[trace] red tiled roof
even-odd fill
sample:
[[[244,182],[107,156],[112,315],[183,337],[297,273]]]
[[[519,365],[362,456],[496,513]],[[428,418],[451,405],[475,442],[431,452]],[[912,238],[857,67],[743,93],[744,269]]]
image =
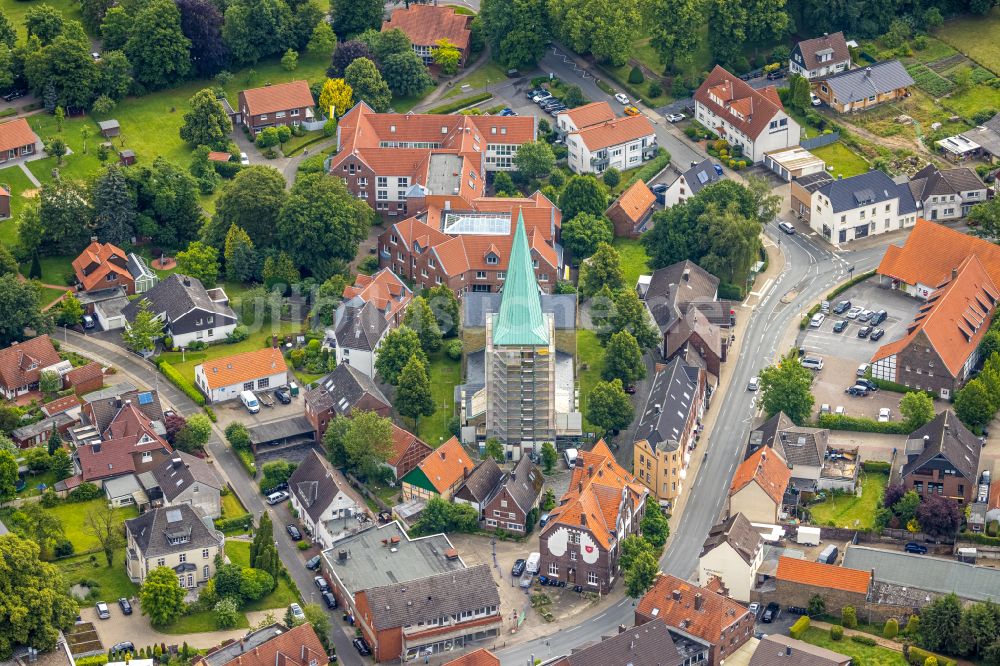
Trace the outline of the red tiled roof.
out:
[[[314,106],[314,101],[307,81],[301,80],[286,83],[245,90],[243,94],[250,115],[258,115],[299,108]]]
[[[988,510],[1000,509],[1000,483],[992,483],[990,486],[990,490],[987,507]]]
[[[403,31],[414,45],[423,46],[432,46],[440,39],[447,39],[463,51],[468,48],[471,32],[469,25],[472,20],[471,16],[457,14],[453,7],[430,5],[413,4],[406,8],[400,8],[393,11],[390,20],[384,23],[382,29],[384,31],[397,28]]]
[[[877,270],[878,274],[893,278],[909,285],[922,284],[934,289],[950,278],[952,270],[958,266],[971,254],[976,254],[996,285],[1000,285],[1000,246],[989,241],[919,218],[902,247],[889,245]]]
[[[617,118],[608,102],[601,101],[588,104],[566,111],[565,114],[579,130],[597,124],[613,120]]]
[[[466,452],[457,438],[452,437],[424,459],[418,466],[430,482],[441,493],[447,491],[460,479],[464,477],[466,471],[471,471],[475,465],[470,455]]]
[[[327,666],[329,659],[323,646],[310,623],[306,622],[280,633],[251,649],[247,649],[228,661],[220,662],[215,666]],[[194,663],[207,663],[204,657],[199,657]]]
[[[232,154],[227,152],[217,151],[210,151],[208,154],[208,159],[211,161],[224,162],[229,162],[232,158]]]
[[[26,119],[19,118],[12,121],[0,124],[0,151],[6,151],[37,143],[39,140],[37,136],[30,127]]]
[[[776,579],[800,584],[865,594],[867,593],[870,580],[870,574],[864,571],[807,560],[785,557],[779,558],[776,574]]]
[[[5,388],[12,390],[38,382],[40,377],[40,369],[59,363],[61,359],[55,349],[48,335],[42,335],[32,339],[13,344],[5,349],[0,350],[0,382]]]
[[[51,416],[68,411],[81,405],[80,399],[74,394],[56,398],[56,399],[44,404],[41,409],[47,416]]]
[[[207,386],[211,390],[221,387],[234,385],[281,373],[287,371],[287,365],[279,348],[268,347],[261,349],[206,361],[201,364]]]
[[[370,276],[359,274],[356,278],[354,285],[345,287],[343,294],[345,299],[359,298],[363,302],[371,302],[384,314],[386,319],[391,319],[398,312],[406,308],[412,299],[413,293],[391,269],[385,268]]]
[[[617,205],[632,223],[637,223],[645,216],[656,201],[655,195],[649,188],[642,179],[638,179],[634,184],[624,191],[612,206]]]
[[[652,587],[641,599],[636,608],[636,614],[653,619],[659,618],[664,620],[668,626],[679,628],[714,645],[718,644],[723,633],[727,628],[742,621],[749,613],[746,607],[719,593],[668,574],[660,574]],[[696,610],[696,597],[700,593],[701,608]]]
[[[717,64],[711,73],[694,94],[694,99],[737,128],[754,140],[768,127],[771,119],[783,108],[775,90],[758,91]],[[734,112],[738,112],[742,117],[737,116]],[[710,127],[714,132],[717,128]]]
[[[907,348],[921,333],[935,350],[953,377],[958,377],[965,363],[976,349],[989,327],[993,312],[1000,300],[1000,292],[976,254],[971,254],[965,258],[956,270],[955,276],[931,294],[922,306],[902,339],[884,345],[878,349],[872,358],[872,362],[886,358]]]
[[[643,137],[654,135],[654,129],[650,121],[643,115],[619,118],[585,128],[572,134],[578,135],[584,144],[591,152],[633,141]]]
[[[735,473],[729,495],[735,494],[754,481],[764,490],[773,501],[780,505],[791,476],[791,471],[778,454],[768,447],[763,447],[740,464]]]
[[[408,431],[393,424],[393,452],[390,458],[386,462],[390,465],[396,466],[409,449],[414,442],[426,448],[427,453],[430,454],[433,450],[430,446]]]
[[[110,243],[100,244],[94,240],[72,263],[76,278],[83,286],[85,291],[105,288],[109,286],[106,279],[109,274],[114,273],[123,278],[133,280],[127,268],[127,257],[125,251]],[[121,283],[116,281],[113,286]]]
[[[500,660],[488,650],[484,648],[481,648],[446,663],[441,666],[500,666]]]
[[[96,379],[103,379],[103,373],[102,366],[96,362],[92,362],[83,366],[72,369],[67,373],[65,378],[68,384],[75,386],[81,385]]]
[[[134,455],[149,451],[165,450],[169,453],[174,449],[156,433],[149,418],[141,412],[135,404],[128,403],[121,408],[102,435],[103,441],[98,445],[85,445],[76,450],[84,482],[114,477],[135,471],[136,465]]]

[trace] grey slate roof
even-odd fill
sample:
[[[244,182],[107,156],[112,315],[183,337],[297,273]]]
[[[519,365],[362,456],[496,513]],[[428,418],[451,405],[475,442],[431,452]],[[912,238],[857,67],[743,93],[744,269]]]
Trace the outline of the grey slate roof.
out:
[[[601,666],[620,665],[641,666],[680,666],[686,662],[675,645],[669,629],[663,619],[658,618],[650,622],[629,628],[623,632],[591,645],[583,647],[555,662],[554,666]]]
[[[314,431],[312,425],[304,415],[286,418],[250,426],[248,429],[251,443],[256,446],[300,438],[312,438]]]
[[[850,666],[853,658],[780,634],[770,634],[761,640],[749,662],[749,666]]]
[[[831,89],[837,100],[842,103],[851,103],[863,100],[873,95],[882,94],[914,85],[913,79],[898,60],[891,60],[873,64],[867,67],[846,71],[827,78],[822,79]]]
[[[304,507],[306,512],[314,522],[318,521],[324,511],[337,495],[340,489],[329,470],[325,461],[316,450],[311,450],[295,470],[288,481],[289,490],[295,495],[299,503]]]
[[[490,496],[500,483],[504,475],[494,459],[487,457],[476,466],[465,480],[462,486],[455,495],[456,498],[478,503],[482,503]]]
[[[207,290],[197,278],[176,274],[172,274],[129,304],[121,311],[131,322],[140,310],[140,302],[149,301],[149,310],[155,314],[165,313],[169,321],[174,321],[196,307],[235,320],[237,316],[230,306],[211,300]]]
[[[498,313],[502,293],[469,292],[462,295],[463,312],[462,325],[466,328],[484,328],[487,313]],[[570,330],[575,328],[576,322],[576,307],[577,303],[575,294],[540,294],[542,313],[553,314],[556,330]]]
[[[800,427],[795,427],[778,432],[777,444],[775,447],[788,464],[818,467],[822,466],[828,443],[829,431],[825,429]]]
[[[373,302],[369,301],[360,306],[342,304],[337,312],[338,321],[335,332],[338,347],[367,351],[374,351],[380,339],[389,326],[388,322]]]
[[[830,53],[832,58],[825,63],[832,64],[850,60],[850,53],[844,37],[843,32],[838,32],[798,42],[793,49],[793,58],[796,52],[800,54],[803,60],[801,63],[808,71],[824,64],[819,57],[822,53]]]
[[[794,423],[783,412],[779,412],[759,426],[751,431],[745,455],[745,459],[757,452],[761,447],[766,446],[773,447],[779,432],[788,429],[795,427]]]
[[[989,120],[983,123],[982,126],[990,130],[996,134],[1000,136],[1000,113],[998,113]]]
[[[725,179],[725,176],[720,176],[715,170],[711,159],[707,158],[693,165],[687,170],[681,173],[685,180],[692,195],[697,194],[702,188]]]
[[[712,527],[702,549],[701,557],[723,543],[729,543],[738,554],[748,563],[752,562],[757,552],[762,546],[763,541],[759,532],[753,528],[750,521],[741,513],[735,513],[724,521]]]
[[[647,440],[652,448],[662,451],[675,451],[680,445],[679,441],[698,392],[698,369],[685,365],[680,358],[675,358],[665,369],[656,375],[639,424],[635,431],[634,441]]]
[[[20,427],[14,430],[10,434],[15,441],[23,441],[49,431],[54,427],[58,429],[69,425],[77,421],[65,412],[61,412],[31,424]]]
[[[923,440],[923,452],[913,455],[903,467],[902,472],[904,478],[937,456],[942,455],[970,482],[977,481],[980,455],[982,447],[979,439],[964,426],[952,410],[948,409],[938,414],[933,420],[910,434],[907,441],[908,449],[910,440]]]
[[[503,485],[508,491],[512,498],[526,514],[534,504],[542,491],[544,479],[540,470],[533,464],[528,456],[522,456],[512,471],[505,479]]]
[[[909,193],[909,187],[897,185],[888,175],[878,170],[872,170],[863,174],[843,179],[833,180],[820,188],[819,192],[830,200],[833,213],[838,213],[858,208],[864,206],[869,206],[899,198],[903,192]]]
[[[649,310],[662,331],[668,328],[694,303],[715,303],[719,283],[719,279],[688,259],[657,270],[652,273],[650,282],[643,296]]]
[[[985,190],[986,186],[978,177],[975,172],[967,167],[950,168],[942,171],[932,164],[928,164],[924,168],[917,172],[909,182],[909,188],[915,199],[922,202],[931,196],[954,195],[969,191]]]
[[[158,464],[150,470],[153,479],[167,500],[171,501],[196,482],[221,490],[223,485],[218,476],[210,465],[201,459],[181,451],[174,451],[169,460]]]
[[[349,413],[354,405],[367,393],[389,406],[389,402],[371,377],[347,364],[340,364],[331,373],[319,381],[318,385],[305,394],[305,400],[317,411],[333,410],[340,415],[345,415]]]
[[[198,516],[192,507],[186,504],[180,504],[176,506],[150,510],[137,518],[125,521],[125,528],[133,537],[140,551],[140,557],[150,558],[220,545],[220,537],[213,533]],[[168,542],[168,535],[188,539],[182,543],[172,544]]]
[[[119,121],[113,119],[103,121],[99,121],[98,123],[100,130],[106,130],[118,128],[120,127]]]
[[[960,598],[979,601],[1000,599],[1000,570],[963,563],[958,561],[852,545],[847,548],[842,567],[870,571],[874,569],[876,581],[896,584],[942,594],[956,593]]]
[[[500,597],[488,565],[481,564],[477,566],[367,590],[368,605],[372,615],[372,623],[375,629],[381,630],[413,625],[431,618],[460,614],[464,611],[473,611],[495,605],[499,613]]]
[[[156,390],[139,390],[131,383],[123,382],[86,395],[82,397],[84,404],[89,405],[96,422],[89,424],[96,427],[101,433],[105,431],[126,401],[131,401],[145,416],[154,421],[163,421],[163,411]]]

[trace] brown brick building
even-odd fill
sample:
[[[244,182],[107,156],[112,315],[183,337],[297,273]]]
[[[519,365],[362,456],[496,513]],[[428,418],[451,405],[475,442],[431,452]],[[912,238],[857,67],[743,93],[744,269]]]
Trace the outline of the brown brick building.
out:
[[[316,387],[305,393],[304,400],[306,417],[314,429],[316,440],[321,442],[330,420],[338,416],[348,416],[354,411],[374,411],[383,417],[391,416],[392,409],[388,400],[379,389],[372,378],[348,364],[337,365],[336,369],[321,380]]]
[[[914,490],[923,497],[937,495],[952,499],[961,504],[968,504],[975,500],[978,483],[979,462],[982,446],[978,438],[964,426],[952,410],[944,410],[936,418],[914,432],[907,438],[905,446],[906,461],[901,471],[901,480],[906,490]]]
[[[254,136],[267,127],[287,126],[292,127],[314,119],[313,108],[315,104],[307,81],[302,80],[245,90],[239,92],[238,107],[244,127]]]
[[[533,464],[528,456],[522,456],[511,472],[505,475],[483,504],[482,523],[485,529],[490,530],[502,529],[517,533],[524,533],[528,513],[538,505],[543,483],[542,472]]]
[[[434,450],[430,446],[408,431],[393,424],[393,455],[385,462],[393,471],[397,482],[414,468]]]
[[[856,610],[864,607],[871,587],[874,581],[870,572],[806,560],[784,557],[779,557],[774,591],[761,595],[760,602],[767,603],[774,601],[784,606],[795,606],[808,608],[810,599],[817,595],[824,599],[827,613],[838,616],[845,606],[853,606]]]
[[[614,226],[614,236],[618,237],[637,238],[646,230],[655,207],[656,197],[643,180],[638,179],[635,183],[623,192],[611,205],[605,213]]]
[[[461,53],[460,66],[464,66],[468,59],[472,16],[458,14],[453,7],[432,5],[413,4],[407,7],[395,9],[390,19],[383,24],[382,30],[400,29],[410,40],[414,52],[422,58],[425,65],[431,65],[433,61],[433,50],[438,40],[445,39],[455,46]]]

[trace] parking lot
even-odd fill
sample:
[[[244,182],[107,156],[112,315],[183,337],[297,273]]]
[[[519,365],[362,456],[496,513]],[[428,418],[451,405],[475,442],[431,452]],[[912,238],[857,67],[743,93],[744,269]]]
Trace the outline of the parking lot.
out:
[[[900,339],[905,335],[906,328],[916,314],[921,302],[900,292],[879,287],[877,281],[870,280],[854,286],[846,291],[830,304],[830,311],[818,328],[809,327],[800,336],[799,346],[805,350],[806,355],[823,357],[824,369],[816,373],[816,380],[813,386],[816,414],[825,403],[834,412],[839,405],[843,407],[847,415],[877,418],[880,408],[890,408],[892,420],[898,419],[899,394],[879,391],[864,397],[857,397],[845,393],[845,389],[853,385],[860,364],[870,362],[873,355],[881,345]],[[838,302],[850,300],[851,306],[873,311],[885,310],[889,317],[875,327],[884,329],[885,335],[878,341],[858,337],[858,332],[868,323],[832,313]],[[841,321],[846,322],[846,328],[839,333],[834,332],[835,325]]]
[[[301,388],[299,396],[293,397],[289,404],[283,404],[274,397],[273,390],[262,390],[257,392],[259,400],[261,394],[267,394],[273,401],[273,406],[262,405],[259,412],[252,415],[239,400],[231,400],[211,405],[216,414],[219,427],[223,429],[232,422],[238,421],[249,427],[277,420],[304,415],[304,403]]]

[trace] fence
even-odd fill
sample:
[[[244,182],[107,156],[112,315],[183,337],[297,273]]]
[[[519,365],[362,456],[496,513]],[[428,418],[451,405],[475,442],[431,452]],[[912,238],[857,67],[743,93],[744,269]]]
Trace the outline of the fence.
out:
[[[833,132],[828,134],[822,134],[816,137],[800,141],[800,146],[806,150],[810,150],[826,146],[836,142],[840,139],[840,132]]]

